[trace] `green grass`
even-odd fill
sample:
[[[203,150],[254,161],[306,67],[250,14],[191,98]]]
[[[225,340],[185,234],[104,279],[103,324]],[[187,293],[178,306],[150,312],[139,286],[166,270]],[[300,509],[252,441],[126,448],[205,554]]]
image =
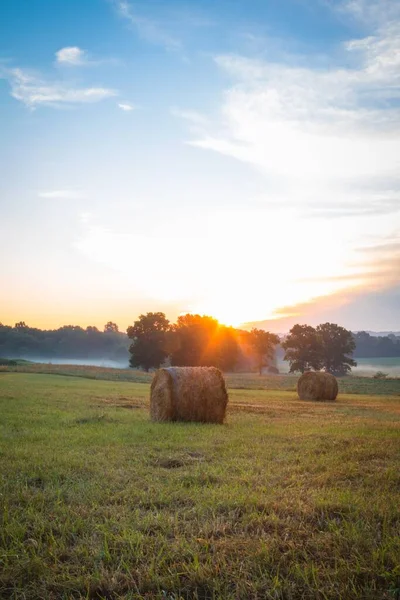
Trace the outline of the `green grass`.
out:
[[[79,377],[87,379],[91,379],[113,381],[122,381],[142,383],[149,383],[152,378],[152,374],[133,369],[118,369],[112,368],[81,365],[71,365],[43,363],[30,363],[27,361],[19,361],[18,366],[0,366],[0,372],[14,372],[40,374],[48,374],[66,376]]]
[[[46,375],[2,372],[0,378],[0,599],[176,599],[351,599],[376,600],[400,597],[400,398],[393,396],[341,395],[335,404],[299,402],[294,392],[250,389],[231,389],[227,422],[224,426],[193,424],[154,424],[148,418],[149,384]]]
[[[142,371],[131,369],[119,369],[102,367],[73,365],[57,365],[41,363],[30,363],[26,361],[18,361],[18,366],[0,366],[0,372],[36,373],[78,377],[90,379],[139,383],[150,383],[153,375]],[[225,377],[230,388],[235,389],[280,390],[295,391],[298,375],[260,375],[249,373],[226,373]],[[400,378],[389,378],[382,380],[376,380],[371,377],[348,376],[338,379],[340,393],[379,395],[400,395]]]

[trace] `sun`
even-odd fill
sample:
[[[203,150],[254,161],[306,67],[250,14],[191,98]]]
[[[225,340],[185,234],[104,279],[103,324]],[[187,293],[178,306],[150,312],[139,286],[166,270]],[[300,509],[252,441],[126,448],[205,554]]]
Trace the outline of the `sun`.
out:
[[[354,230],[346,231],[343,224],[333,238],[324,221],[316,219],[302,219],[300,213],[293,210],[248,210],[244,207],[241,211],[226,213],[210,213],[206,228],[194,223],[192,232],[183,227],[172,229],[160,236],[134,235],[129,234],[115,235],[104,229],[91,228],[87,239],[78,246],[87,256],[104,264],[111,270],[120,274],[121,287],[112,284],[116,294],[144,298],[155,307],[170,307],[178,313],[185,309],[189,312],[213,316],[223,323],[237,327],[245,323],[263,321],[281,316],[284,308],[306,303],[345,288],[353,273],[349,266],[354,259]],[[132,264],[132,256],[141,257],[145,249],[146,260],[137,259]]]
[[[302,220],[298,213],[282,210],[279,214],[261,213],[258,218],[249,222],[245,212],[225,222],[225,230],[220,230],[218,246],[214,248],[214,256],[225,256],[222,262],[209,260],[210,267],[204,274],[204,288],[198,301],[193,303],[192,311],[213,316],[222,323],[238,327],[245,323],[276,319],[285,314],[292,314],[295,307],[338,292],[348,287],[352,277],[356,272],[356,267],[350,265],[355,255],[352,251],[354,232],[342,230],[337,232],[337,239],[330,236],[325,223],[317,219]]]
[[[274,295],[269,292],[269,282],[257,281],[250,287],[245,286],[223,287],[219,289],[216,285],[212,286],[207,297],[203,297],[201,302],[193,303],[190,308],[190,312],[208,315],[215,318],[222,324],[239,328],[246,323],[266,320],[275,318],[275,313],[280,307],[285,298],[279,294]]]

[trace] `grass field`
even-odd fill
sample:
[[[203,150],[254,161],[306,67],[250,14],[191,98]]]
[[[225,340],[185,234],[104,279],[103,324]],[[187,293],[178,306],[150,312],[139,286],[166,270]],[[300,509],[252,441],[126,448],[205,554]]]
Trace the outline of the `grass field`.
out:
[[[262,389],[239,389],[245,378],[231,379],[230,401],[226,425],[154,424],[148,419],[148,383],[2,371],[0,377],[0,499],[2,506],[0,528],[0,599],[8,599],[192,599],[310,599],[375,600],[400,598],[400,396],[356,394],[339,396],[337,403],[325,404],[300,402],[293,391]]]
[[[121,369],[80,365],[58,365],[42,363],[31,363],[21,360],[18,366],[0,367],[0,371],[27,373],[37,373],[79,377],[98,380],[121,381],[136,383],[151,383],[152,374],[132,369]],[[258,374],[246,373],[227,373],[225,377],[230,388],[241,389],[280,390],[295,391],[298,376],[286,374],[276,375],[264,375],[260,377]],[[377,380],[370,377],[347,376],[338,379],[340,393],[383,395],[400,395],[400,378],[392,378]]]

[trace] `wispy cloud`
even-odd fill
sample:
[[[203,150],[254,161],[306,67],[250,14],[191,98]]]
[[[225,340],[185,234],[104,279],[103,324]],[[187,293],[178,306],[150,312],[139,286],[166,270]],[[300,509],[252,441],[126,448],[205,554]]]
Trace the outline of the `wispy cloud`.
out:
[[[320,275],[316,278],[302,278],[297,281],[308,285],[320,285],[322,281],[328,284],[338,284],[338,290],[333,293],[315,295],[306,301],[279,307],[274,312],[273,318],[257,322],[246,323],[246,328],[256,326],[280,332],[288,331],[296,322],[315,324],[328,320],[338,320],[346,326],[354,330],[367,328],[366,322],[374,322],[373,327],[377,329],[388,327],[384,322],[393,319],[393,315],[399,313],[400,305],[398,301],[399,295],[400,265],[400,233],[394,235],[357,248],[359,259],[358,263],[353,263],[352,272],[348,274],[330,275],[324,277]],[[390,314],[372,312],[370,304],[375,304],[374,310],[383,296],[394,299]]]
[[[391,22],[368,37],[348,41],[342,48],[347,64],[354,63],[354,67],[332,68],[294,67],[287,63],[275,63],[233,55],[222,55],[214,58],[219,68],[233,79],[233,85],[225,92],[219,120],[209,124],[199,118],[191,119],[190,131],[196,134],[189,143],[194,146],[224,154],[251,165],[265,173],[278,186],[281,199],[286,205],[298,204],[317,212],[332,205],[335,213],[351,214],[359,211],[373,214],[381,209],[386,212],[398,210],[400,194],[399,161],[400,151],[400,23]],[[181,116],[187,120],[188,111],[182,111]]]
[[[213,132],[193,142],[197,146],[214,150],[253,164],[275,174],[305,178],[355,179],[365,176],[395,176],[398,172],[398,158],[400,151],[400,114],[395,102],[400,96],[400,37],[391,36],[382,40],[370,42],[364,46],[358,41],[362,64],[359,69],[321,71],[260,62],[237,56],[220,56],[216,58],[217,65],[236,80],[235,86],[226,92],[222,113],[222,126],[217,134]],[[354,45],[347,45],[352,52]]]
[[[359,21],[367,24],[371,24],[375,27],[385,25],[398,19],[400,15],[400,4],[395,0],[324,0],[331,8],[335,12],[351,16]]]
[[[81,199],[85,199],[87,196],[85,192],[81,190],[65,189],[61,189],[57,190],[38,191],[38,197],[46,199],[75,200]]]
[[[135,106],[130,103],[126,102],[124,103],[118,103],[117,105],[122,111],[126,112],[130,112],[134,110],[135,110]]]
[[[60,67],[94,67],[106,64],[118,64],[118,60],[114,58],[108,58],[94,59],[87,51],[75,46],[70,46],[59,49],[55,54],[56,59],[55,64]]]
[[[394,318],[400,316],[399,292],[400,264],[400,239],[384,244],[361,249],[367,271],[354,273],[350,275],[339,276],[339,283],[343,284],[337,292],[324,295],[317,295],[304,302],[280,307],[275,310],[273,318],[256,322],[246,323],[246,328],[259,327],[278,332],[287,332],[295,323],[308,323],[314,325],[327,321],[338,321],[345,326],[354,330],[369,329],[367,323],[373,323],[373,329],[389,329]],[[304,278],[303,283],[313,284],[314,280]],[[336,277],[328,277],[326,283],[335,282]],[[391,310],[385,311],[384,304],[389,304]]]
[[[299,190],[296,195],[292,189],[284,203],[286,208],[301,209],[308,218],[339,218],[380,216],[400,213],[400,190],[384,189],[385,183],[380,191],[352,188],[348,190],[341,188],[326,190],[322,200],[320,189],[303,191]],[[258,201],[259,205],[264,202],[271,208],[278,209],[282,204],[282,197],[275,198],[267,197]],[[399,185],[398,180],[395,184]]]
[[[319,303],[311,300],[329,294],[352,298],[363,289],[383,290],[394,285],[393,272],[398,277],[398,254],[392,259],[373,252],[374,260],[361,248],[366,239],[369,246],[379,248],[386,236],[396,236],[400,228],[400,23],[400,3],[383,2],[387,15],[374,22],[373,17],[379,3],[358,0],[358,7],[369,5],[369,15],[362,25],[367,34],[359,39],[350,39],[335,50],[334,60],[291,60],[284,54],[279,62],[230,54],[215,56],[215,65],[232,79],[220,102],[218,119],[191,118],[190,109],[175,113],[189,123],[189,145],[227,156],[250,166],[263,176],[267,191],[258,198],[245,200],[247,207],[252,203],[265,210],[266,238],[271,230],[269,224],[273,218],[281,235],[279,260],[291,257],[302,271],[315,261],[321,266],[299,292],[300,283],[293,278],[293,264],[288,262],[284,286],[290,279],[292,301],[301,313],[309,301],[311,309]],[[294,254],[304,250],[305,243],[309,248],[298,262]],[[341,10],[357,10],[342,3]],[[271,262],[267,257],[266,274]],[[295,294],[304,300],[293,300]]]
[[[162,26],[156,21],[146,16],[139,15],[134,6],[125,0],[115,0],[114,4],[120,16],[127,20],[130,24],[137,32],[140,37],[152,44],[161,46],[170,51],[181,49],[181,42],[177,39],[166,32]]]
[[[64,65],[81,66],[86,64],[89,62],[86,52],[78,47],[75,46],[71,47],[65,47],[59,50],[55,53],[56,59],[56,63]]]
[[[2,76],[8,80],[11,87],[11,93],[12,97],[33,109],[39,106],[46,106],[54,108],[59,108],[81,104],[94,103],[118,95],[115,90],[103,87],[76,87],[70,84],[64,82],[52,81],[47,80],[32,74],[24,69],[18,68],[3,70]]]

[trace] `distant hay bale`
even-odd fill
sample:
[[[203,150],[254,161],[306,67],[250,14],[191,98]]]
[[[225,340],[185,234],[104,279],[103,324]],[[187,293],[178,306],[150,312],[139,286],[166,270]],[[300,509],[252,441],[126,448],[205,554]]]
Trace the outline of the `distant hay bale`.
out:
[[[155,374],[151,385],[150,414],[153,421],[189,421],[213,423],[223,423],[228,399],[223,374],[215,367],[171,367],[159,369]]]
[[[311,371],[303,374],[299,379],[297,385],[297,389],[298,395],[301,400],[328,401],[333,401],[336,399],[338,392],[338,384],[336,378],[331,374],[323,372],[311,372]]]

